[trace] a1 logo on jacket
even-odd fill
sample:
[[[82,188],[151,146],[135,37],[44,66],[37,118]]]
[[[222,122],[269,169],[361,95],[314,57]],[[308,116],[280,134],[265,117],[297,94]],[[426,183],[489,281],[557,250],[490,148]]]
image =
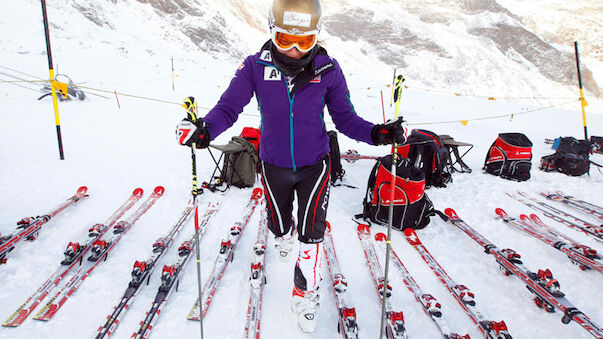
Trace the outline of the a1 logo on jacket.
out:
[[[274,67],[270,66],[266,66],[264,69],[264,80],[267,81],[280,81],[281,79],[281,73]]]

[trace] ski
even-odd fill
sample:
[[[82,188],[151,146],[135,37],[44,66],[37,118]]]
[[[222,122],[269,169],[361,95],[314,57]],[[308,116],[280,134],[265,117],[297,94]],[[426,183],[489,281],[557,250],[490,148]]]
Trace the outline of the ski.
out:
[[[512,194],[506,193],[511,197],[536,211],[540,212],[547,217],[556,221],[566,226],[583,232],[592,237],[599,242],[603,243],[603,231],[598,227],[574,217],[568,214],[534,198],[528,198],[530,201],[525,200]],[[577,221],[575,223],[564,218],[572,218]],[[526,193],[520,193],[522,196],[527,197]],[[535,202],[533,204],[529,201]]]
[[[575,198],[571,196],[565,195],[561,192],[549,193],[541,192],[541,195],[550,200],[556,201],[564,204],[572,208],[592,216],[601,220],[603,220],[603,207],[581,200]]]
[[[247,223],[251,217],[263,194],[262,188],[255,188],[249,201],[243,213],[242,220],[236,223],[232,226],[226,239],[221,242],[218,256],[217,256],[212,270],[203,288],[203,299],[201,302],[198,297],[189,313],[187,319],[201,321],[201,317],[205,317],[214,295],[218,287],[222,277],[230,261],[232,261],[234,256],[234,252]]]
[[[551,313],[556,309],[560,310],[563,314],[561,321],[567,325],[572,319],[592,335],[598,338],[603,338],[603,330],[588,317],[566,299],[564,294],[560,289],[560,284],[553,276],[549,269],[544,270],[540,269],[537,273],[529,271],[520,260],[521,256],[512,249],[499,249],[458,217],[455,211],[449,208],[444,211],[449,218],[449,222],[456,226],[485,249],[485,252],[493,256],[505,275],[514,275],[526,284],[526,288],[536,296],[534,300],[537,306]]]
[[[563,239],[573,246],[580,249],[584,254],[588,256],[594,254],[596,255],[596,251],[593,249],[585,245],[579,243],[573,239],[562,233],[545,223],[535,214],[530,214],[529,218],[531,222],[539,227],[545,231],[553,235]],[[522,220],[525,219],[525,215],[522,214],[520,217]]]
[[[559,216],[572,219],[580,226],[590,229],[596,230],[599,233],[603,233],[603,225],[596,225],[557,208],[552,206],[545,202],[543,202],[533,197],[531,197],[525,192],[519,191],[518,194],[526,198]]]
[[[3,326],[10,327],[16,327],[23,323],[26,319],[45,298],[62,280],[72,269],[81,263],[82,259],[90,249],[92,244],[106,232],[106,230],[113,226],[124,213],[128,210],[139,200],[143,193],[142,188],[136,188],[131,195],[111,216],[104,224],[96,224],[89,228],[87,239],[81,242],[69,242],[65,253],[65,257],[61,262],[59,266],[51,276],[3,323]]]
[[[244,334],[244,338],[250,339],[251,338],[260,339],[261,314],[262,304],[263,288],[266,283],[265,268],[265,255],[267,239],[267,227],[265,209],[262,209],[260,219],[257,238],[253,248],[252,259],[250,266],[250,296],[249,300]]]
[[[424,293],[418,284],[397,255],[393,248],[390,245],[390,254],[394,265],[398,270],[402,276],[404,283],[416,300],[422,307],[424,311],[433,321],[438,329],[446,339],[459,339],[464,338],[469,339],[469,334],[462,336],[452,331],[445,320],[441,309],[441,305],[436,298],[429,294]],[[387,236],[383,233],[376,233],[375,239],[382,253],[385,253]]]
[[[164,188],[158,185],[153,192],[141,206],[131,215],[125,220],[119,221],[113,228],[113,234],[110,239],[106,240],[98,238],[91,246],[91,254],[79,269],[75,273],[71,278],[45,305],[34,317],[35,320],[47,321],[53,318],[58,311],[73,294],[98,265],[106,260],[108,254],[119,242],[122,238],[142,215],[148,211],[153,205],[164,193]]]
[[[191,217],[193,213],[195,205],[193,199],[191,199],[177,221],[171,228],[167,235],[156,240],[153,245],[152,254],[146,261],[135,261],[133,266],[132,279],[129,283],[127,288],[117,305],[113,309],[112,313],[107,316],[105,324],[98,328],[96,338],[98,339],[111,336],[114,332],[129,309],[138,292],[143,286],[144,283],[149,284],[150,278],[158,262],[172,244],[176,236]],[[218,209],[220,205],[216,202],[210,202],[201,218],[199,239],[202,238],[209,220]]]
[[[491,320],[487,320],[479,310],[474,299],[475,295],[464,285],[456,283],[439,264],[422,243],[413,229],[407,228],[404,232],[408,242],[415,248],[430,268],[460,305],[468,316],[477,326],[479,330],[483,333],[486,338],[497,339],[507,339],[512,338],[508,331],[507,327],[504,321],[497,322]]]
[[[5,264],[7,260],[6,255],[13,250],[18,242],[24,239],[29,240],[34,240],[37,236],[42,226],[59,213],[71,205],[79,201],[83,198],[88,197],[86,185],[79,188],[76,193],[61,204],[42,216],[24,218],[17,222],[17,228],[13,233],[4,236],[0,236],[0,264]]]
[[[338,332],[346,339],[358,339],[358,329],[356,311],[349,300],[347,292],[347,281],[340,268],[329,223],[327,221],[327,226],[323,243],[326,261],[330,277],[332,284],[332,288],[335,299],[339,317]]]
[[[384,276],[376,254],[375,249],[371,241],[370,230],[369,226],[365,224],[359,224],[357,228],[357,233],[361,243],[376,291],[380,304],[382,303],[383,293],[386,293],[386,314],[387,318],[386,327],[386,332],[387,338],[392,339],[407,338],[406,328],[404,326],[404,321],[403,312],[394,312],[391,300],[392,289],[390,285],[384,286]]]
[[[341,159],[343,159],[350,163],[363,159],[369,159],[374,160],[379,158],[378,156],[364,155],[358,153],[358,151],[349,149],[346,152],[341,154]]]
[[[536,214],[532,213],[529,217],[532,223],[536,224],[542,229],[550,234],[551,234],[557,237],[565,239],[566,241],[574,246],[583,246],[578,243],[574,240],[563,233],[558,231],[554,228],[543,222]],[[524,217],[523,219],[524,214],[523,214],[520,217],[523,221]]]
[[[146,312],[145,319],[141,321],[138,331],[133,334],[131,338],[148,338],[154,326],[158,319],[163,307],[174,289],[177,291],[179,282],[182,276],[186,264],[194,252],[195,248],[201,240],[207,229],[210,219],[219,207],[219,203],[209,203],[208,207],[199,220],[199,235],[193,234],[190,239],[182,243],[178,250],[178,261],[173,265],[164,265],[162,270],[161,283],[150,309]]]
[[[508,215],[503,209],[498,208],[494,211],[504,222],[521,230],[533,237],[549,245],[565,254],[569,258],[571,262],[578,265],[583,270],[592,269],[603,273],[603,265],[597,261],[602,259],[595,251],[589,247],[582,245],[578,247],[566,243],[561,239],[551,234],[544,233],[538,224],[534,223],[530,218],[522,214],[520,217],[521,221],[518,220]]]

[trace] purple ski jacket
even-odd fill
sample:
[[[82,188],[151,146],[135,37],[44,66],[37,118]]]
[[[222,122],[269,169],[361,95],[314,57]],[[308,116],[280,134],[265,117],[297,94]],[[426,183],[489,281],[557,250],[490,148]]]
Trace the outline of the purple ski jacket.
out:
[[[336,60],[328,56],[325,49],[320,48],[312,63],[293,79],[290,87],[285,76],[273,63],[270,50],[267,42],[259,53],[247,57],[236,73],[229,86],[217,103],[202,120],[209,124],[209,135],[214,139],[233,124],[255,93],[260,108],[261,120],[260,159],[278,167],[295,169],[314,164],[329,151],[329,139],[324,120],[324,107],[327,106],[336,128],[350,138],[372,144],[371,131],[374,125],[358,116],[350,100],[350,96],[342,70]]]

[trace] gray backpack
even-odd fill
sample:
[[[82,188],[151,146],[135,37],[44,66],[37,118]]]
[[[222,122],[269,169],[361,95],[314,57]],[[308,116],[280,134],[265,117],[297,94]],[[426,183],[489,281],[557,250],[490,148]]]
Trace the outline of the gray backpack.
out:
[[[247,187],[251,187],[255,184],[258,163],[259,159],[257,152],[254,145],[240,136],[234,136],[227,145],[211,145],[209,146],[223,152],[223,163],[220,175],[218,179],[218,185],[225,183],[229,186],[231,185],[242,188]]]

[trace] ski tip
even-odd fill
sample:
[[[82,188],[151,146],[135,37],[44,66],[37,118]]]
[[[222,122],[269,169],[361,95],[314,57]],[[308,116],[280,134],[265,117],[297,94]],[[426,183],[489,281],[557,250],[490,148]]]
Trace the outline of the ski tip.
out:
[[[406,237],[408,242],[412,245],[422,245],[422,244],[416,233],[414,229],[408,228],[404,230],[404,233]]]
[[[364,224],[359,224],[357,228],[357,231],[362,234],[370,234],[370,229],[368,225]]]
[[[257,187],[252,191],[252,194],[254,199],[258,199],[262,197],[263,193],[263,190],[261,188]]]
[[[528,215],[522,214],[520,216],[520,220],[525,221],[523,222],[528,222],[532,220],[527,216]]]
[[[446,208],[444,212],[449,218],[454,219],[459,219],[458,215],[457,214],[454,209],[450,208]]]
[[[166,189],[162,186],[158,186],[154,188],[153,194],[154,194],[158,196],[162,196],[165,190]]]
[[[331,232],[331,226],[329,222],[327,220],[326,223],[326,230],[327,232]]]
[[[78,188],[77,193],[78,195],[82,195],[86,193],[88,189],[86,186],[82,186]]]
[[[384,233],[380,232],[375,235],[375,240],[379,242],[386,241],[387,239],[387,237]]]
[[[503,219],[508,217],[508,214],[501,208],[497,208],[496,207],[495,212],[500,218],[504,218]]]
[[[142,188],[136,188],[132,193],[133,196],[140,197],[143,195],[144,191]]]
[[[18,314],[17,316],[12,319],[7,320],[6,322],[2,324],[2,326],[7,327],[16,327],[23,323],[29,314],[28,310],[22,309]]]
[[[536,222],[542,222],[541,220],[536,214],[532,213],[531,215],[530,213],[530,219],[531,219]]]

